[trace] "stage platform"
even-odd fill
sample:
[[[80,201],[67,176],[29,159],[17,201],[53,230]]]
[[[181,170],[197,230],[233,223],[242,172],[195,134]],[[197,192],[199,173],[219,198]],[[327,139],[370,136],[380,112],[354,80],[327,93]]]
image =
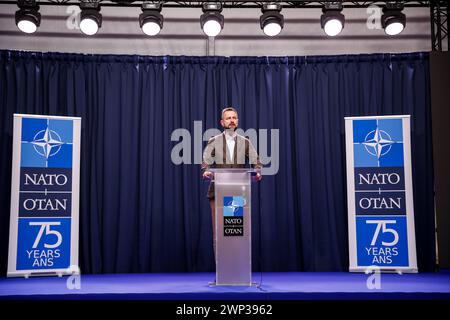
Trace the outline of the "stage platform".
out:
[[[368,289],[367,282],[370,275],[344,272],[336,273],[310,272],[288,273],[253,273],[253,281],[258,284],[252,287],[214,286],[208,284],[214,280],[214,273],[189,273],[143,274],[119,274],[81,275],[79,279],[79,289],[73,287],[77,282],[72,280],[72,285],[68,285],[68,277],[52,277],[8,278],[4,277],[0,279],[0,300],[186,300],[419,300],[450,299],[450,269],[436,273],[400,274],[380,274],[380,288]]]

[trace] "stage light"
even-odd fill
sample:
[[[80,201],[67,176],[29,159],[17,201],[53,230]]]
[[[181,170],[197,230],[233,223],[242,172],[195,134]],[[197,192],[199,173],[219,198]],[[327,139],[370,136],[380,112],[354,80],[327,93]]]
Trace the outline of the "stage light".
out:
[[[404,5],[393,2],[388,2],[383,9],[383,14],[381,18],[381,22],[386,34],[391,36],[396,35],[402,32],[406,25],[406,19],[405,15],[401,12]]]
[[[342,9],[342,4],[337,2],[331,2],[325,4],[322,10],[323,14],[321,16],[321,26],[325,32],[329,36],[336,36],[341,32],[344,27],[345,18],[343,14],[341,13]]]
[[[80,5],[81,12],[80,15],[80,28],[83,33],[87,35],[92,35],[96,34],[98,30],[101,26],[102,20],[102,16],[100,12],[100,7],[99,2],[81,2]]]
[[[205,2],[202,9],[204,13],[201,15],[200,20],[201,27],[206,35],[210,37],[214,37],[218,35],[221,31],[224,25],[224,17],[220,12],[222,11],[222,7],[221,3],[209,3]]]
[[[38,11],[39,7],[34,0],[22,0],[18,2],[19,10],[15,12],[15,21],[17,26],[22,32],[30,34],[36,32],[36,31],[40,24],[41,19],[41,15]]]
[[[161,30],[163,26],[163,17],[160,13],[161,9],[161,5],[158,3],[143,2],[142,7],[142,12],[139,17],[139,23],[141,28],[144,33],[150,36],[154,36],[158,34]]]
[[[284,25],[284,17],[280,13],[281,9],[281,5],[274,3],[268,4],[263,4],[262,13],[263,13],[260,17],[260,26],[264,33],[269,36],[274,36],[278,35],[281,31]]]

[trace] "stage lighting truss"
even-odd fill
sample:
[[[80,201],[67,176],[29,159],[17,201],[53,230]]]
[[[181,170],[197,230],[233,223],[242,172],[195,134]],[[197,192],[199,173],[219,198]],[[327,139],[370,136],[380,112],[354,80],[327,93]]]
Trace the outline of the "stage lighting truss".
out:
[[[39,7],[34,0],[19,0],[18,3],[19,10],[15,12],[15,21],[17,26],[22,32],[31,34],[35,32],[39,26],[41,21],[41,16],[39,12],[38,13]]]
[[[224,24],[224,17],[221,13],[222,9],[222,4],[219,2],[204,2],[202,6],[203,13],[200,18],[200,24],[202,29],[207,36],[211,37],[215,37],[220,33],[223,28]]]
[[[328,36],[336,36],[341,32],[344,27],[345,17],[341,12],[343,9],[341,2],[331,2],[325,4],[322,10],[323,13],[321,17],[321,26],[322,28]]]
[[[392,2],[387,2],[385,7],[383,9],[383,14],[381,18],[381,23],[387,35],[392,36],[400,34],[406,26],[406,16],[402,13],[403,7],[402,3]]]
[[[80,7],[81,11],[80,16],[80,28],[83,33],[90,36],[96,34],[102,23],[102,16],[100,12],[100,1],[83,0],[85,1],[80,2]]]
[[[278,35],[281,31],[284,25],[284,16],[280,13],[281,9],[281,5],[277,3],[269,3],[267,4],[263,4],[262,11],[263,14],[260,17],[260,26],[264,33],[268,36],[274,36]]]
[[[430,7],[430,15],[432,43],[432,51],[443,51],[443,45],[445,38],[447,41],[447,51],[450,46],[450,38],[448,34],[448,21],[448,1],[432,1]]]
[[[260,25],[265,34],[272,36],[280,32],[284,24],[284,20],[279,10],[295,9],[321,8],[323,12],[321,19],[321,26],[328,35],[337,35],[344,27],[345,18],[341,11],[350,8],[366,8],[371,5],[376,5],[383,8],[382,24],[387,35],[396,35],[406,27],[406,18],[400,7],[428,7],[430,11],[430,22],[432,33],[432,50],[442,51],[442,41],[449,41],[448,32],[448,7],[449,1],[443,0],[419,1],[308,1],[300,0],[282,1],[278,0],[260,1],[162,1],[140,0],[0,0],[0,4],[16,4],[19,8],[15,16],[17,27],[23,32],[32,33],[36,31],[40,24],[41,16],[38,11],[40,7],[47,5],[52,6],[64,6],[79,5],[82,10],[81,15],[83,20],[88,19],[80,26],[85,34],[95,34],[101,26],[102,18],[100,11],[100,6],[105,7],[141,7],[142,11],[141,15],[137,18],[144,33],[151,35],[158,34],[162,28],[163,20],[161,13],[161,8],[203,8],[203,13],[200,19],[200,23],[203,30],[208,36],[218,35],[224,27],[224,18],[221,13],[222,9],[257,8],[261,9]],[[159,7],[153,11],[152,5]],[[281,8],[276,10],[270,10],[270,8]]]
[[[163,17],[160,13],[161,11],[161,7],[160,3],[148,2],[144,2],[142,5],[142,12],[139,17],[139,24],[142,30],[146,35],[153,36],[157,35],[163,27]]]

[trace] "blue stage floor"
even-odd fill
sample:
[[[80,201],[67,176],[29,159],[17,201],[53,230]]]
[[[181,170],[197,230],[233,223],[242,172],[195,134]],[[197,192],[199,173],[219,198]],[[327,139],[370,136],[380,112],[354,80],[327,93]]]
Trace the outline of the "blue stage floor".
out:
[[[368,289],[367,284],[368,275],[356,273],[324,273],[320,272],[310,273],[263,273],[261,286],[245,287],[215,287],[207,284],[215,278],[213,273],[122,274],[80,275],[80,289],[68,289],[67,284],[68,277],[3,278],[0,279],[0,300],[56,299],[67,300],[105,300],[114,299],[127,300],[131,299],[144,300],[291,300],[373,300],[450,299],[450,270],[434,273],[404,274],[380,274],[380,289]],[[253,281],[259,283],[261,279],[261,273],[254,273]]]

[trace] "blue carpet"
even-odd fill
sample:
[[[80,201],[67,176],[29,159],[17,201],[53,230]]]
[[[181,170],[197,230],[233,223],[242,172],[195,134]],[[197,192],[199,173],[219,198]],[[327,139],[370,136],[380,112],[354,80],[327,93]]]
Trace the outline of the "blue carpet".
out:
[[[311,273],[262,273],[254,273],[252,280],[262,286],[242,287],[223,286],[218,287],[207,284],[214,279],[214,273],[188,273],[142,274],[120,274],[80,275],[80,289],[69,289],[67,285],[68,277],[36,277],[27,279],[23,278],[0,278],[0,299],[5,300],[29,299],[94,300],[201,300],[382,300],[440,299],[450,299],[450,270],[434,273],[404,274],[380,274],[380,288],[370,290],[367,286],[368,275],[356,273],[325,273],[321,272]]]

